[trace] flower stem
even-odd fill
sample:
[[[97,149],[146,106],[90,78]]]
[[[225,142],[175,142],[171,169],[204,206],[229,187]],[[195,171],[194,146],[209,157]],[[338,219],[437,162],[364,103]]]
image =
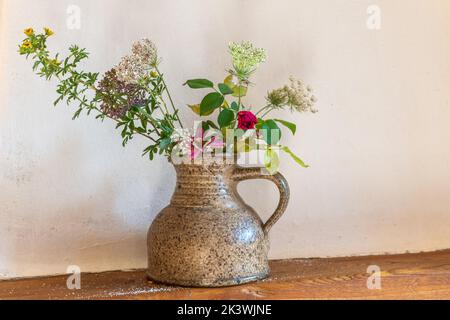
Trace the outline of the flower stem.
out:
[[[175,112],[177,120],[181,127],[182,129],[183,127],[183,125],[181,121],[177,112],[177,110],[175,107],[175,105],[169,90],[163,76],[157,67],[155,67],[156,71],[161,78],[163,84],[168,97],[173,110]]]
[[[270,108],[260,117],[263,118],[268,115],[272,110],[273,112],[273,108]]]
[[[272,105],[268,105],[264,107],[259,110],[255,115],[256,116],[257,116],[261,113],[267,109],[268,109],[272,107]],[[265,116],[266,114],[267,116],[267,113],[271,111],[270,109],[268,112],[264,113],[264,114],[261,118]]]
[[[238,99],[238,104],[239,108],[238,110],[242,109],[241,108],[241,85],[242,83],[240,79],[239,78],[238,85],[239,94]]]
[[[146,92],[150,94],[155,101],[159,100],[162,104],[164,108],[164,113],[165,111],[166,115],[170,115],[169,111],[165,102],[162,98],[163,97],[156,97],[153,91],[151,90],[146,86],[141,86]]]

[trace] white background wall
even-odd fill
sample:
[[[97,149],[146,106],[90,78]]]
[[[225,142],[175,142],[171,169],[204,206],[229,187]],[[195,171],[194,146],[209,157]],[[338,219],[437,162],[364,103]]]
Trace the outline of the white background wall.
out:
[[[433,250],[450,248],[450,107],[450,1],[446,0],[228,0],[224,1],[126,0],[38,0],[0,0],[0,278],[65,273],[67,265],[76,264],[84,271],[141,268],[146,266],[146,231],[153,218],[168,202],[175,183],[174,171],[164,158],[151,163],[139,157],[144,141],[137,140],[124,150],[112,124],[85,118],[71,122],[72,111],[65,107],[53,108],[55,83],[48,83],[31,74],[31,64],[15,53],[24,28],[50,26],[57,32],[51,43],[51,49],[64,50],[69,44],[78,43],[93,53],[86,69],[104,72],[116,63],[136,38],[149,37],[156,42],[164,59],[163,68],[185,119],[190,122],[195,118],[183,105],[196,102],[200,96],[181,86],[185,79],[204,76],[220,81],[229,62],[226,46],[229,41],[247,39],[268,50],[270,58],[256,75],[250,99],[255,106],[261,105],[267,90],[284,84],[290,74],[302,78],[313,86],[319,99],[317,115],[284,115],[299,124],[299,135],[293,138],[286,134],[286,142],[313,166],[305,171],[286,158],[281,168],[291,184],[292,198],[286,216],[273,228],[271,258],[339,256]],[[270,182],[252,181],[241,186],[243,197],[265,217],[271,213],[277,200],[277,194]],[[381,30],[373,31],[366,28],[367,6],[377,4],[382,10]],[[66,9],[70,3],[81,6],[82,30],[68,30]]]

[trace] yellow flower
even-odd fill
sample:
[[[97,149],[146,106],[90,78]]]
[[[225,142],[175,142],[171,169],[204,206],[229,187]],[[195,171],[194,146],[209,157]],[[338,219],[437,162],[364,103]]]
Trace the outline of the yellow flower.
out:
[[[28,49],[32,48],[32,43],[29,41],[27,40],[23,42],[22,47],[24,49]]]
[[[154,78],[158,77],[158,73],[155,71],[151,71],[150,75],[152,75],[150,76]]]
[[[34,34],[34,29],[32,28],[28,28],[24,30],[25,35],[30,36]]]
[[[47,36],[51,36],[54,35],[53,29],[52,31],[50,28],[45,27],[44,29],[45,33]]]
[[[52,60],[51,59],[51,63],[57,66],[59,66],[61,63],[61,61],[59,61],[56,59]]]

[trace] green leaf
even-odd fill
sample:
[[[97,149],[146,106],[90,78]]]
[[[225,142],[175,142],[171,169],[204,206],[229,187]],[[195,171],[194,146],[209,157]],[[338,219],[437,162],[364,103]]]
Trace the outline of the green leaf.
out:
[[[218,123],[221,129],[222,128],[229,126],[232,121],[234,120],[235,114],[232,110],[228,109],[224,109],[219,115],[218,119]]]
[[[207,123],[209,126],[210,127],[215,129],[219,129],[215,123],[213,121],[209,120],[208,119]]]
[[[213,92],[205,96],[203,100],[200,105],[200,116],[206,116],[212,113],[216,109],[220,107],[223,104],[224,100],[224,96],[217,92]]]
[[[281,149],[293,158],[295,162],[296,162],[301,166],[305,168],[309,168],[309,165],[305,164],[305,162],[298,157],[286,146],[285,146],[281,148]]]
[[[189,80],[183,85],[188,85],[189,87],[193,89],[212,88],[214,87],[214,84],[210,81],[206,79],[191,79],[193,80]]]
[[[209,130],[210,126],[208,122],[206,121],[202,121],[201,124],[203,132],[205,132]]]
[[[258,121],[256,125],[255,126],[256,129],[261,130],[263,125],[265,122],[263,119],[259,118],[258,117]]]
[[[225,84],[232,89],[237,85],[233,82],[233,75],[230,75],[225,78],[224,83]]]
[[[212,128],[218,130],[218,127],[213,121],[209,120],[207,121],[203,121],[202,124],[202,128],[204,132],[205,132],[211,129]]]
[[[247,93],[248,89],[247,87],[243,86],[235,86],[233,89],[233,96],[236,97],[245,97]]]
[[[80,115],[83,110],[82,108],[79,108],[75,113],[73,116],[72,120],[74,120],[78,118],[79,118]]]
[[[63,100],[64,96],[63,97],[62,95],[58,97],[57,100],[54,101],[54,106],[55,106],[60,102]]]
[[[142,127],[144,130],[145,131],[147,130],[147,126],[148,122],[147,119],[143,118],[140,118]]]
[[[195,113],[199,115],[200,115],[200,104],[195,104],[197,105],[188,105],[189,108]]]
[[[278,119],[273,119],[277,122],[278,122],[288,128],[292,133],[294,136],[296,133],[297,128],[296,124],[286,121]]]
[[[159,147],[161,151],[165,151],[171,143],[171,138],[164,138],[166,139],[162,139],[159,144]]]
[[[235,111],[235,112],[239,112],[239,104],[238,106],[237,102],[232,102],[231,107],[231,109]]]
[[[280,163],[279,157],[276,151],[272,150],[270,148],[265,151],[264,158],[264,164],[267,170],[268,170],[270,174],[274,174],[278,172]]]
[[[230,108],[230,107],[227,101],[225,99],[224,102],[222,106],[222,108],[226,108],[226,109]]]
[[[218,85],[220,92],[224,95],[228,95],[234,93],[233,89],[228,86],[228,85],[222,83]]]
[[[198,115],[200,115],[200,104],[195,104],[197,105],[188,105],[188,106],[192,111]],[[215,111],[213,110],[212,110],[206,114],[204,114],[204,116],[208,116],[212,114]]]
[[[149,153],[152,147],[153,146],[148,146],[150,147],[145,148],[142,153],[142,156],[144,156]]]
[[[281,137],[281,131],[280,129],[274,120],[265,120],[261,126],[261,130],[263,130],[263,136],[265,141],[270,145],[275,145],[280,141]]]

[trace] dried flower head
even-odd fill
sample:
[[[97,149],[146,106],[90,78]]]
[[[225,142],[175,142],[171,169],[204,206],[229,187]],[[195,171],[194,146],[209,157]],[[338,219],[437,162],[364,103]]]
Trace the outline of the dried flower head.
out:
[[[317,101],[316,97],[312,93],[312,88],[306,85],[302,80],[298,80],[292,77],[290,79],[290,84],[278,89],[276,89],[268,93],[267,100],[274,107],[282,109],[287,106],[293,111],[302,112],[309,112],[316,113],[318,109],[315,109],[315,102]]]
[[[259,64],[265,62],[267,57],[266,52],[263,48],[255,48],[251,42],[246,41],[239,43],[232,42],[229,44],[229,48],[232,59],[234,70],[237,77],[242,80],[246,80],[257,68]]]
[[[136,84],[144,77],[150,72],[151,68],[149,64],[145,64],[142,60],[133,55],[127,55],[121,59],[121,61],[117,67],[116,67],[118,79],[123,82],[129,84]]]
[[[142,39],[142,40],[134,43],[132,47],[132,54],[140,58],[145,62],[149,64],[154,67],[158,64],[158,54],[157,49],[154,43],[148,39]]]
[[[288,93],[285,89],[284,87],[282,88],[276,89],[268,93],[267,100],[270,104],[277,107],[281,107],[287,104],[288,102]]]
[[[101,110],[109,116],[116,119],[123,117],[128,110],[133,106],[145,103],[145,94],[138,85],[128,84],[118,79],[117,70],[113,69],[107,72],[106,72],[99,84],[99,89],[102,94],[102,99]]]
[[[133,44],[132,50],[132,54],[123,57],[116,69],[118,79],[128,84],[137,84],[142,78],[150,76],[151,71],[158,65],[158,58],[156,46],[149,39],[144,39]]]

